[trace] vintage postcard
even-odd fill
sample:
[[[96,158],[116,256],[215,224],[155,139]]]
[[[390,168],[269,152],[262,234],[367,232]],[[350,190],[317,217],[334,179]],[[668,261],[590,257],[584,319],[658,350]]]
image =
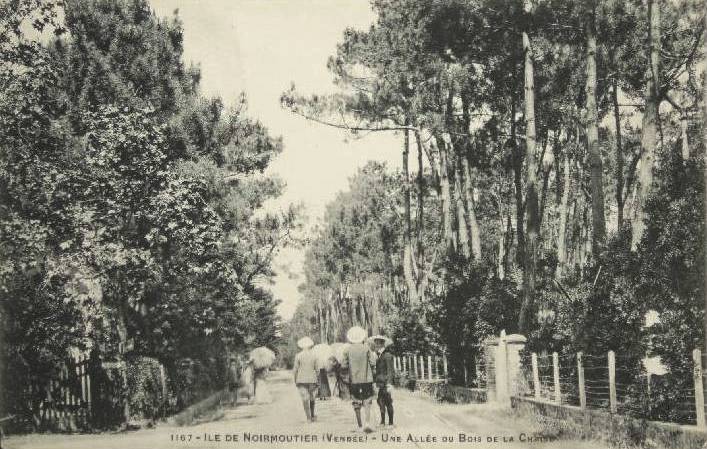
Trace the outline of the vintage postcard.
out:
[[[697,449],[707,447],[705,305],[706,8],[702,0],[0,0],[0,449],[330,448],[604,448]]]

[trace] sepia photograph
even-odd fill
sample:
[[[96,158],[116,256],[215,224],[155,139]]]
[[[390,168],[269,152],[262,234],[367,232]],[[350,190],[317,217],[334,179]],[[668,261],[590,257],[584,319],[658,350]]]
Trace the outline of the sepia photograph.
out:
[[[707,279],[706,275],[707,7],[703,0],[0,0],[0,449],[207,449],[268,448],[707,449]]]

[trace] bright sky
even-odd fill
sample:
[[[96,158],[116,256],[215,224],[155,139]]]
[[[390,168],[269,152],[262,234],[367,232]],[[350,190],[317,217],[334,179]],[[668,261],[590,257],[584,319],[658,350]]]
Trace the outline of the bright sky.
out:
[[[274,135],[282,135],[285,151],[272,165],[270,172],[282,178],[288,184],[284,197],[269,207],[277,209],[291,203],[304,203],[311,227],[322,215],[327,203],[333,200],[337,192],[348,187],[348,178],[370,159],[384,160],[392,167],[400,167],[401,138],[389,133],[368,136],[360,140],[345,141],[347,135],[341,131],[309,122],[280,108],[279,97],[294,82],[301,93],[324,93],[333,91],[332,76],[326,68],[327,58],[335,52],[336,45],[346,27],[366,29],[375,18],[367,0],[149,0],[160,16],[170,16],[176,8],[184,26],[185,61],[199,63],[202,71],[202,90],[204,94],[221,96],[228,104],[242,91],[248,95],[251,115],[261,120]],[[304,250],[285,250],[278,257],[275,264],[279,271],[271,290],[281,300],[280,313],[284,319],[290,318],[299,300],[298,285],[303,281],[302,270]]]

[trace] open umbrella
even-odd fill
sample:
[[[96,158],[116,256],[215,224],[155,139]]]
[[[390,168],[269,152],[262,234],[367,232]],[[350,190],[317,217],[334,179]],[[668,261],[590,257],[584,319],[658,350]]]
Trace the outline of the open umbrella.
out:
[[[321,368],[329,369],[329,358],[334,355],[332,349],[330,345],[324,343],[320,343],[312,347],[312,351],[315,355],[317,360],[317,369],[323,369]]]
[[[269,368],[274,362],[276,358],[275,353],[267,347],[257,347],[250,352],[249,356],[253,363],[254,368],[259,369],[265,368]]]
[[[334,356],[340,364],[341,363],[343,362],[343,357],[344,351],[349,345],[348,343],[344,343],[339,342],[331,344],[331,348]]]

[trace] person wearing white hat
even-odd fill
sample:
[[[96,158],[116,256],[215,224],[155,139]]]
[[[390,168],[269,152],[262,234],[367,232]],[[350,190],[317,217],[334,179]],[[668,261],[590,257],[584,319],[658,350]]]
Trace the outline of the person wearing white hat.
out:
[[[350,392],[353,399],[352,403],[356,417],[358,429],[368,433],[373,431],[370,422],[371,406],[374,393],[373,389],[374,373],[376,362],[376,357],[375,353],[371,351],[368,345],[364,343],[367,333],[363,328],[354,325],[347,333],[347,338],[350,344],[344,351],[342,366],[349,370],[350,388]],[[362,421],[361,412],[361,406],[364,410],[364,416]]]
[[[301,398],[307,421],[311,422],[315,420],[315,416],[314,412],[315,406],[315,396],[318,389],[317,382],[317,357],[311,349],[314,343],[310,337],[304,337],[298,340],[297,345],[301,350],[295,357],[293,369],[294,380]]]

